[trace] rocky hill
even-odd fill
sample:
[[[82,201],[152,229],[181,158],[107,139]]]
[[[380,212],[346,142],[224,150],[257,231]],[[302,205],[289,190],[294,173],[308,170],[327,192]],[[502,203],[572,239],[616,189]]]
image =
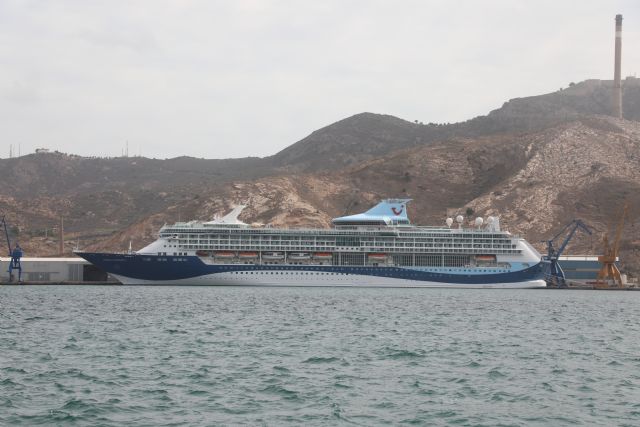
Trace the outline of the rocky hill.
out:
[[[161,160],[138,158],[90,159],[53,153],[0,160],[7,183],[0,192],[0,212],[7,214],[14,235],[32,256],[57,253],[56,229],[60,215],[64,216],[68,253],[78,242],[81,248],[123,250],[131,240],[135,249],[152,240],[161,224],[182,219],[209,219],[241,202],[250,204],[243,216],[244,221],[292,226],[327,226],[333,216],[362,211],[382,197],[411,196],[410,215],[416,223],[441,224],[448,215],[473,211],[474,215],[500,215],[503,225],[534,243],[549,237],[575,216],[587,221],[598,233],[593,237],[578,236],[572,253],[599,253],[602,234],[612,227],[625,197],[631,204],[632,220],[626,224],[622,248],[625,265],[632,273],[640,273],[639,235],[635,218],[640,206],[640,122],[590,114],[598,108],[584,99],[595,97],[606,82],[597,85],[589,80],[554,94],[511,101],[483,118],[483,127],[475,119],[461,124],[441,126],[428,137],[422,131],[428,127],[391,117],[363,113],[313,133],[309,138],[268,159],[207,160],[188,158]],[[573,112],[566,115],[546,113],[553,108]],[[336,166],[335,151],[346,153]],[[485,125],[490,120],[503,130]],[[640,111],[629,107],[630,116]],[[634,97],[624,101],[634,106]]]
[[[298,171],[316,171],[341,168],[404,148],[408,148],[443,140],[464,137],[469,138],[507,133],[511,134],[537,131],[565,122],[594,115],[609,115],[611,105],[612,81],[588,80],[577,84],[571,83],[568,88],[542,95],[513,99],[485,116],[480,116],[465,122],[451,124],[413,123],[390,116],[368,113],[358,114],[316,131],[310,135],[269,158],[275,166]],[[636,121],[640,120],[640,79],[629,77],[623,82],[623,97],[625,118]]]
[[[337,173],[311,173],[262,178],[258,180],[234,182],[208,189],[201,198],[168,208],[161,213],[143,219],[102,242],[92,245],[94,249],[123,249],[133,237],[136,247],[150,241],[161,224],[176,219],[176,210],[181,209],[191,218],[207,219],[226,211],[235,203],[248,203],[249,207],[241,218],[247,222],[291,226],[328,226],[332,217],[362,211],[384,197],[403,196],[414,198],[408,209],[415,223],[442,224],[447,215],[464,214],[471,208],[476,216],[499,215],[503,225],[513,232],[523,234],[534,244],[550,236],[576,216],[585,220],[597,233],[592,237],[578,235],[569,250],[575,253],[599,253],[603,234],[614,226],[623,200],[628,199],[633,213],[640,210],[640,123],[599,116],[563,124],[539,132],[510,136],[451,140],[399,151],[355,165]],[[637,249],[640,238],[634,213],[632,220],[627,222],[622,247],[626,267],[637,274],[640,266]]]
[[[154,191],[172,186],[227,181],[235,179],[251,179],[272,173],[272,169],[264,159],[258,158],[226,159],[201,159],[189,157],[182,157],[165,160],[151,159],[142,157],[90,158],[56,153],[33,154],[11,159],[0,159],[0,167],[6,179],[1,193],[23,198],[47,195],[54,196],[84,194],[94,194],[98,191],[113,191],[129,188],[134,184],[136,189]]]

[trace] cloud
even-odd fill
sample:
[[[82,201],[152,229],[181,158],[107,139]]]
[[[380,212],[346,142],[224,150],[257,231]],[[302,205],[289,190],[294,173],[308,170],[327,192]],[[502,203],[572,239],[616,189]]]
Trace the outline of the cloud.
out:
[[[39,93],[35,84],[32,82],[28,84],[18,81],[13,81],[3,89],[0,95],[2,102],[15,107],[30,106],[38,103],[39,98]]]
[[[535,3],[505,0],[444,2],[409,0],[403,2],[364,0],[310,2],[284,1],[192,1],[28,2],[0,1],[0,122],[7,145],[19,138],[25,151],[40,146],[87,155],[119,155],[127,139],[132,147],[140,147],[143,155],[159,157],[186,155],[201,157],[229,157],[272,154],[321,127],[364,110],[392,114],[410,120],[454,122],[489,112],[511,98],[548,92],[586,78],[610,78],[612,73],[613,18],[616,13],[625,13],[623,74],[632,74],[640,63],[640,51],[630,48],[640,38],[638,8],[634,1],[583,1],[577,9],[574,3],[543,0]]]

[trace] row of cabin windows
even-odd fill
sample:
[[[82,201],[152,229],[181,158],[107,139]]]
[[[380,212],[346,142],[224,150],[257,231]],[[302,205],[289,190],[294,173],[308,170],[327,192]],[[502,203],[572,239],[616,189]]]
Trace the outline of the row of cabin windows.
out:
[[[289,244],[285,242],[282,244],[265,244],[245,242],[224,242],[219,244],[205,243],[186,242],[180,246],[195,249],[236,248],[243,249],[261,249],[266,250],[269,248],[276,250],[279,248],[297,250],[334,250],[334,246],[305,245]],[[516,249],[517,245],[482,245],[478,244],[471,246],[467,246],[455,244],[436,245],[426,244],[406,245],[402,244],[400,245],[390,245],[364,246],[364,248],[370,248],[373,250],[408,249],[414,248],[419,249],[480,249],[503,250]]]
[[[192,244],[199,245],[212,244],[217,245],[226,244],[263,245],[267,246],[272,245],[295,245],[307,247],[327,246],[348,247],[353,246],[386,247],[454,247],[461,248],[465,247],[486,248],[516,248],[516,245],[508,241],[492,242],[482,242],[478,241],[472,242],[465,242],[446,240],[432,242],[408,241],[393,240],[387,241],[359,241],[355,240],[327,241],[302,241],[294,239],[261,240],[259,239],[222,239],[218,240],[212,239],[208,240],[204,239],[200,240],[195,239],[193,240],[180,240],[180,245]]]
[[[332,251],[336,249],[332,247],[316,247],[312,248],[299,246],[276,246],[276,245],[265,247],[260,246],[238,245],[185,245],[186,248],[194,250],[251,250],[274,251],[319,251],[323,250]],[[437,247],[435,248],[417,248],[422,249],[419,253],[429,252],[444,253],[484,253],[486,249],[490,249],[493,254],[518,254],[522,252],[520,249],[496,248],[483,248],[479,247],[473,248],[445,248]],[[389,252],[407,251],[413,248],[398,248],[385,248],[384,251]],[[368,251],[377,251],[376,248],[369,248]]]
[[[511,242],[511,239],[467,239],[437,238],[426,237],[420,238],[385,237],[365,238],[360,238],[352,236],[339,236],[335,238],[320,238],[310,239],[305,237],[285,236],[222,236],[208,237],[206,236],[192,237],[183,236],[178,239],[181,241],[189,240],[198,241],[226,241],[230,240],[239,241],[245,241],[252,240],[265,242],[276,241],[295,241],[307,243],[320,242],[334,243],[344,246],[348,246],[359,245],[359,242],[372,243],[385,243],[400,242],[413,243],[424,242],[428,243],[439,242],[483,243],[492,243],[507,244]]]

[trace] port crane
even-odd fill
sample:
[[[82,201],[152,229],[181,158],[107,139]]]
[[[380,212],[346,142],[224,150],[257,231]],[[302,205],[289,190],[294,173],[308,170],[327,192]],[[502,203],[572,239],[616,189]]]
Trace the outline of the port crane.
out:
[[[579,229],[592,236],[592,232],[586,224],[579,219],[573,219],[571,222],[564,226],[560,232],[555,235],[552,239],[546,241],[547,247],[547,254],[544,260],[549,263],[545,271],[545,280],[550,284],[560,288],[566,287],[565,275],[561,267],[558,262],[559,257],[560,257],[578,229]],[[555,241],[567,232],[568,229],[568,233],[558,248],[555,247]]]
[[[624,203],[616,228],[615,238],[612,245],[610,244],[607,234],[604,235],[603,240],[604,248],[603,255],[599,256],[598,259],[602,265],[594,286],[598,288],[606,288],[610,287],[610,283],[617,287],[623,287],[622,277],[619,269],[616,263],[619,253],[619,249],[623,226],[629,210],[628,203]]]
[[[9,279],[12,280],[13,276],[13,270],[18,270],[18,281],[21,281],[22,268],[21,263],[21,259],[23,252],[19,245],[16,243],[15,247],[12,251],[6,220],[4,215],[0,221],[4,229],[6,240],[8,247],[8,255],[10,258],[8,271],[9,275]]]

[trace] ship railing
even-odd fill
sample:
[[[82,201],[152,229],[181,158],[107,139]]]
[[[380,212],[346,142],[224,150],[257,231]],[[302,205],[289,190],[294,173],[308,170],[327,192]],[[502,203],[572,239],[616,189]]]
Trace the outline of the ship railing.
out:
[[[516,235],[504,230],[495,230],[487,228],[483,228],[465,227],[461,228],[441,226],[405,225],[373,226],[342,226],[322,229],[306,227],[289,227],[285,226],[277,227],[232,227],[228,225],[205,225],[202,223],[193,221],[186,223],[177,223],[173,225],[165,225],[159,230],[164,231],[174,230],[182,232],[209,232],[218,230],[223,231],[264,232],[272,233],[280,231],[290,231],[310,233],[324,233],[329,232],[352,233],[353,231],[364,232],[374,232],[374,233],[391,231],[398,232],[408,232],[412,230],[423,231],[441,231],[445,233],[452,233],[495,234],[508,234],[512,237]]]
[[[181,242],[188,241],[200,242],[207,241],[225,241],[229,240],[238,241],[258,241],[262,242],[281,241],[289,241],[313,243],[320,242],[335,242],[336,237],[352,237],[361,241],[373,241],[386,242],[397,241],[401,243],[410,243],[414,242],[419,243],[431,242],[463,244],[464,243],[484,243],[507,244],[516,240],[515,238],[504,236],[497,236],[492,234],[480,235],[465,234],[458,237],[453,237],[447,234],[435,234],[427,235],[410,233],[398,236],[376,235],[337,236],[329,235],[291,235],[287,234],[267,235],[219,235],[215,234],[189,235],[178,236],[166,234],[161,237],[174,240],[177,239]]]

